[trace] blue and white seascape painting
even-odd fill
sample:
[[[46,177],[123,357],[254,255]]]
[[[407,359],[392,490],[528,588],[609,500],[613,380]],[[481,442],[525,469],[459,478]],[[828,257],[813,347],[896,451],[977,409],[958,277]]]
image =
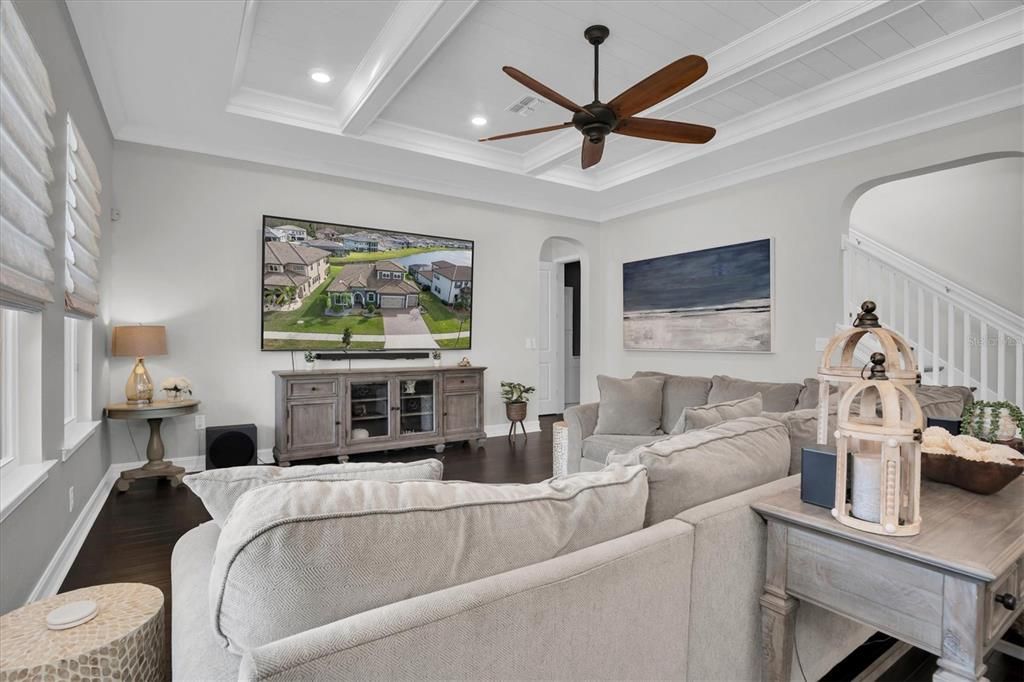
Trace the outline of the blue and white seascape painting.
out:
[[[631,262],[623,263],[623,323],[625,348],[639,350],[724,351],[739,352],[772,352],[772,239],[763,239],[743,243]]]

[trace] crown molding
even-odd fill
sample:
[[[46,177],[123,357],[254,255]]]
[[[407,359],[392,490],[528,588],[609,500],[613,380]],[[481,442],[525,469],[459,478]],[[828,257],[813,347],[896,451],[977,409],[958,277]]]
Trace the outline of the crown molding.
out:
[[[757,164],[661,192],[633,201],[623,202],[600,211],[598,221],[605,222],[760,178],[945,127],[1024,106],[1024,85],[1007,89],[846,137]]]
[[[342,132],[353,135],[362,135],[409,80],[423,65],[476,5],[477,0],[421,0],[399,4],[338,97],[336,107]]]
[[[825,83],[726,123],[712,142],[701,146],[665,146],[603,170],[598,177],[597,191],[603,191],[729,147],[867,98],[1024,44],[1024,33],[1020,28],[1024,12],[1023,7],[949,35],[917,50],[910,51]]]
[[[647,117],[670,118],[678,111],[743,83],[917,4],[923,0],[890,0],[881,3],[869,0],[839,0],[831,2],[810,2],[709,55],[709,71],[704,77],[689,87],[646,111]],[[526,154],[526,173],[538,175],[578,155],[579,138],[571,133],[559,133]],[[616,144],[621,138],[611,135],[605,144]]]

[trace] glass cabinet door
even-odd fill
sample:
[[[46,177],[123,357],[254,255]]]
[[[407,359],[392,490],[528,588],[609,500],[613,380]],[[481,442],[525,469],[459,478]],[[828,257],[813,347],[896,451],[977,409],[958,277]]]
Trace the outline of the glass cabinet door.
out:
[[[399,424],[399,436],[414,436],[418,434],[428,434],[436,432],[438,428],[436,405],[436,388],[434,378],[410,378],[398,378]]]
[[[348,435],[348,442],[353,445],[365,439],[390,438],[391,404],[389,397],[389,382],[385,380],[367,380],[363,381],[351,381],[349,385],[349,413],[350,427]]]

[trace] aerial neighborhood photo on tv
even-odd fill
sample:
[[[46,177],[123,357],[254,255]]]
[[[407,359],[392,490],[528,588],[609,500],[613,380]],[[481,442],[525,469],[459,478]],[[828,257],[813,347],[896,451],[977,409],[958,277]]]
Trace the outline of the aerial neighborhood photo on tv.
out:
[[[318,351],[467,349],[471,348],[473,241],[271,216],[263,216],[262,350],[313,350]]]

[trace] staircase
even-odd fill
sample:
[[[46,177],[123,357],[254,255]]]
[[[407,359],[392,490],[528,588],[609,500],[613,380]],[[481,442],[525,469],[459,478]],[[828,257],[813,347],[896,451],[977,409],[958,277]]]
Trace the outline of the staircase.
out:
[[[983,400],[1004,400],[1024,406],[1024,317],[1004,308],[942,276],[851,228],[849,235],[843,239],[843,284],[845,325],[851,325],[863,299],[876,301],[881,322],[902,335],[915,349],[922,374],[922,383],[936,385],[966,385],[975,389],[975,398]]]

